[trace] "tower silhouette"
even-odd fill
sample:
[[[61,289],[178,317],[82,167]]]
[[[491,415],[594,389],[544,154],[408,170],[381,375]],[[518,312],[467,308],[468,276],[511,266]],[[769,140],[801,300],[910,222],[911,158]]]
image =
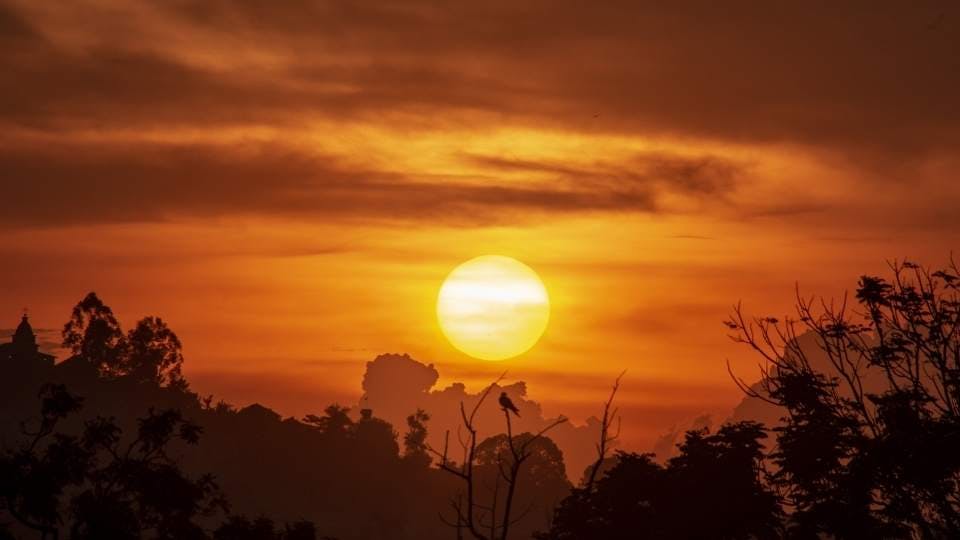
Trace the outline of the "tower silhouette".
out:
[[[13,368],[26,369],[40,367],[53,367],[54,356],[40,352],[35,333],[29,321],[28,313],[24,312],[21,321],[13,333],[11,341],[0,345],[0,363],[4,363]]]

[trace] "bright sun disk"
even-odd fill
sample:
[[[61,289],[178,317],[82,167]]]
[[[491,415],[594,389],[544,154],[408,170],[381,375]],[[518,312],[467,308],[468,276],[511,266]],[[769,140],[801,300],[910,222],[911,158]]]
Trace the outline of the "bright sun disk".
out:
[[[490,255],[475,258],[461,264],[449,274],[440,289],[437,304],[437,315],[443,333],[456,348],[472,357],[488,360],[501,360],[517,356],[529,350],[542,336],[549,318],[549,299],[545,286],[537,274],[528,266],[510,257]]]

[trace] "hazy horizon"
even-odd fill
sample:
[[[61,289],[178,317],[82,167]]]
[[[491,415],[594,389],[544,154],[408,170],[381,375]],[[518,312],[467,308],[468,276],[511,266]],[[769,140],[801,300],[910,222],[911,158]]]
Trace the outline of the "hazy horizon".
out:
[[[615,2],[584,10],[568,4],[487,2],[455,7],[433,2],[344,4],[297,2],[262,7],[230,2],[152,4],[103,1],[64,4],[0,1],[0,65],[11,82],[0,87],[4,262],[0,267],[0,326],[12,327],[26,306],[37,328],[60,329],[82,295],[95,290],[128,325],[149,313],[163,317],[183,340],[186,375],[196,389],[241,405],[259,402],[296,417],[332,402],[356,404],[365,364],[380,353],[405,353],[440,370],[439,386],[461,381],[473,392],[502,372],[526,384],[546,416],[567,415],[577,424],[598,413],[614,377],[627,369],[620,398],[625,448],[646,449],[671,428],[708,413],[720,418],[743,398],[727,374],[726,361],[747,381],[758,377],[754,357],[728,340],[722,321],[739,300],[750,313],[781,316],[791,310],[795,284],[805,293],[841,297],[863,273],[882,274],[888,259],[905,257],[937,268],[957,243],[959,66],[957,6],[925,2],[910,9],[884,4],[833,6],[827,16],[799,5],[722,7],[708,1],[654,8]],[[461,262],[486,253],[515,257],[538,272],[551,296],[551,314],[545,335],[527,354],[500,362],[477,361],[453,348],[438,329],[434,302],[445,275]]]

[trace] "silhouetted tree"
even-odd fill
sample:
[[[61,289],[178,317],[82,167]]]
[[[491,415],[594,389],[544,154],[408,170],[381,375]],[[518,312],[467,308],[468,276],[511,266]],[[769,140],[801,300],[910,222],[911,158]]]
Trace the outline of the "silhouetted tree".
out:
[[[873,474],[864,468],[871,466],[859,456],[866,443],[856,417],[843,408],[835,408],[830,401],[836,385],[817,373],[790,373],[785,371],[778,375],[777,388],[772,391],[771,398],[782,402],[791,416],[783,426],[777,428],[777,446],[771,456],[777,468],[771,479],[789,495],[788,501],[796,510],[791,517],[790,535],[803,538],[828,533],[841,538],[880,537],[885,534],[900,537],[904,536],[886,528],[871,509],[873,483],[869,477]]]
[[[180,340],[161,318],[152,316],[142,319],[127,335],[127,357],[124,368],[128,375],[139,381],[151,382],[159,385],[163,384],[184,385],[184,380],[180,371],[183,363],[182,346]]]
[[[660,520],[663,504],[658,504],[666,482],[663,468],[654,461],[651,454],[640,454],[617,452],[615,465],[604,475],[598,476],[591,490],[577,488],[558,505],[550,530],[537,536],[544,540],[577,540],[591,538],[602,538],[612,540],[643,538],[664,538]]]
[[[80,408],[82,400],[72,395],[61,385],[47,385],[41,393],[41,416],[38,430],[26,433],[30,438],[20,447],[0,455],[0,472],[4,509],[22,525],[40,532],[43,538],[57,538],[62,526],[68,526],[71,540],[118,539],[139,539],[148,530],[153,538],[168,540],[202,539],[207,537],[197,520],[224,508],[225,503],[212,477],[208,475],[193,479],[185,475],[165,450],[174,439],[196,445],[201,429],[174,411],[151,412],[139,420],[136,435],[130,442],[123,442],[121,430],[112,420],[99,417],[86,423],[80,436],[71,436],[55,431],[59,422]]]
[[[93,455],[76,437],[53,433],[58,423],[81,407],[82,399],[67,392],[63,385],[45,385],[40,392],[41,408],[39,424],[34,432],[24,426],[22,434],[28,438],[20,447],[8,450],[0,455],[0,488],[3,500],[2,509],[23,526],[40,533],[42,538],[56,537],[60,526],[63,507],[62,499],[68,487],[80,484],[86,479]]]
[[[428,452],[427,441],[428,433],[426,424],[430,419],[430,415],[420,408],[414,413],[406,418],[408,430],[404,437],[404,458],[410,462],[424,467],[429,466],[431,459]]]
[[[480,484],[487,487],[481,498],[483,504],[490,507],[495,519],[490,522],[500,528],[500,536],[504,539],[503,529],[509,534],[526,516],[545,517],[544,522],[534,524],[529,522],[524,530],[515,532],[517,537],[525,537],[548,520],[555,506],[568,495],[572,487],[567,479],[563,453],[553,441],[542,434],[523,433],[512,437],[509,433],[494,436],[482,441],[477,447],[476,456],[477,464],[476,473]],[[492,530],[490,534],[497,535],[497,531]]]
[[[194,519],[225,509],[225,503],[211,474],[194,479],[187,477],[165,450],[172,441],[177,440],[193,445],[198,443],[201,430],[199,426],[184,419],[179,412],[171,410],[156,412],[152,410],[139,420],[136,436],[130,443],[123,443],[120,430],[111,420],[99,419],[87,423],[83,437],[84,446],[96,452],[94,467],[88,474],[88,485],[71,503],[74,521],[70,538],[82,539],[115,538],[127,533],[133,538],[139,538],[143,531],[151,530],[157,539],[179,539],[202,538],[206,535]]]
[[[319,416],[311,414],[305,416],[304,422],[315,427],[322,433],[330,437],[341,438],[346,438],[353,426],[354,422],[350,419],[349,414],[350,408],[337,404],[332,404],[324,409],[325,416]]]
[[[790,510],[790,534],[801,538],[828,535],[838,538],[889,537],[960,538],[960,350],[960,272],[955,264],[934,273],[909,262],[891,264],[892,280],[863,275],[857,288],[858,313],[843,303],[820,301],[818,309],[813,300],[797,296],[797,317],[780,321],[771,317],[748,320],[737,306],[729,323],[736,340],[748,345],[764,358],[761,384],[752,388],[734,378],[749,395],[784,408],[784,425],[777,428],[777,448],[772,456],[777,469],[772,479],[785,494]],[[814,351],[825,359],[823,366],[813,362]]]
[[[678,538],[757,539],[780,538],[781,509],[778,495],[765,483],[763,441],[767,436],[763,427],[754,421],[723,425],[715,434],[708,434],[705,430],[688,432],[684,441],[679,446],[680,454],[669,460],[666,467],[668,491],[674,499],[672,505],[677,523]],[[683,520],[684,507],[696,509],[698,520]]]
[[[187,471],[213,470],[243,511],[258,514],[320,517],[349,538],[386,537],[403,528],[402,538],[436,537],[435,502],[447,491],[441,474],[431,469],[401,466],[397,436],[391,425],[374,417],[353,423],[345,407],[331,406],[315,426],[287,419],[258,404],[238,410],[223,401],[203,400],[188,392],[153,391],[162,384],[186,390],[186,382],[179,373],[183,359],[179,340],[160,318],[146,317],[125,336],[110,309],[92,294],[79,303],[63,334],[77,354],[25,383],[11,376],[8,366],[0,366],[0,537],[24,537],[30,527],[41,537],[118,539],[129,538],[174,538],[188,540],[210,536],[197,523],[210,527],[214,520],[203,514],[221,508],[222,500],[210,477],[185,475],[166,448],[176,448]],[[58,385],[45,387],[41,417],[17,432],[20,419],[36,414],[35,393],[22,389],[47,380],[65,383],[89,396],[80,412],[81,400]],[[297,521],[274,527],[277,538],[288,540],[314,538],[317,532],[310,521]],[[198,424],[209,429],[202,446],[190,443]],[[154,407],[146,418],[137,419],[134,413]],[[398,490],[380,489],[387,484],[410,487]],[[409,490],[416,490],[418,497],[408,497]]]
[[[370,413],[364,416],[352,426],[352,430],[350,434],[357,449],[359,459],[374,460],[379,463],[396,460],[399,458],[399,445],[397,441],[398,434],[390,423],[372,416],[372,410]]]
[[[71,319],[65,325],[62,333],[63,339],[63,346],[92,364],[102,375],[113,376],[124,373],[126,341],[119,323],[110,308],[103,303],[95,293],[91,292],[73,308]]]
[[[766,436],[760,424],[746,422],[723,426],[715,435],[700,431],[690,431],[679,447],[680,454],[662,466],[653,461],[651,454],[618,453],[616,464],[604,475],[597,477],[592,490],[580,487],[559,505],[550,531],[537,536],[544,540],[604,539],[615,540],[641,538],[676,539],[773,539],[783,537],[780,526],[782,516],[777,495],[761,481],[763,454],[761,441]]]
[[[158,386],[167,385],[186,391],[187,385],[180,370],[183,362],[182,346],[177,336],[161,318],[152,316],[145,317],[125,335],[111,309],[101,301],[97,295],[91,292],[74,307],[71,319],[65,326],[63,332],[63,346],[70,349],[74,354],[96,367],[101,376],[112,377],[127,376],[139,382],[148,382]]]
[[[601,420],[601,426],[598,443],[596,443],[597,459],[587,470],[584,475],[584,489],[589,492],[606,461],[611,447],[619,437],[620,429],[620,419],[617,408],[613,408],[613,403],[619,389],[620,381],[626,372],[624,371],[615,380],[609,397],[605,404]],[[615,432],[610,430],[615,419],[618,424]]]

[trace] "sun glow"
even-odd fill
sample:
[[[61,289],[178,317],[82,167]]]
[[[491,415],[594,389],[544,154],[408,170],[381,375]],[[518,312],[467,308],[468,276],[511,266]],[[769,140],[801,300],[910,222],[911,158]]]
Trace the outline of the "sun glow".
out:
[[[512,258],[500,256],[482,256],[467,261],[456,268],[449,274],[440,289],[437,304],[437,314],[441,329],[450,342],[459,350],[473,357],[486,360],[502,360],[520,355],[535,345],[545,330],[549,317],[549,298],[543,282],[531,268]]]

